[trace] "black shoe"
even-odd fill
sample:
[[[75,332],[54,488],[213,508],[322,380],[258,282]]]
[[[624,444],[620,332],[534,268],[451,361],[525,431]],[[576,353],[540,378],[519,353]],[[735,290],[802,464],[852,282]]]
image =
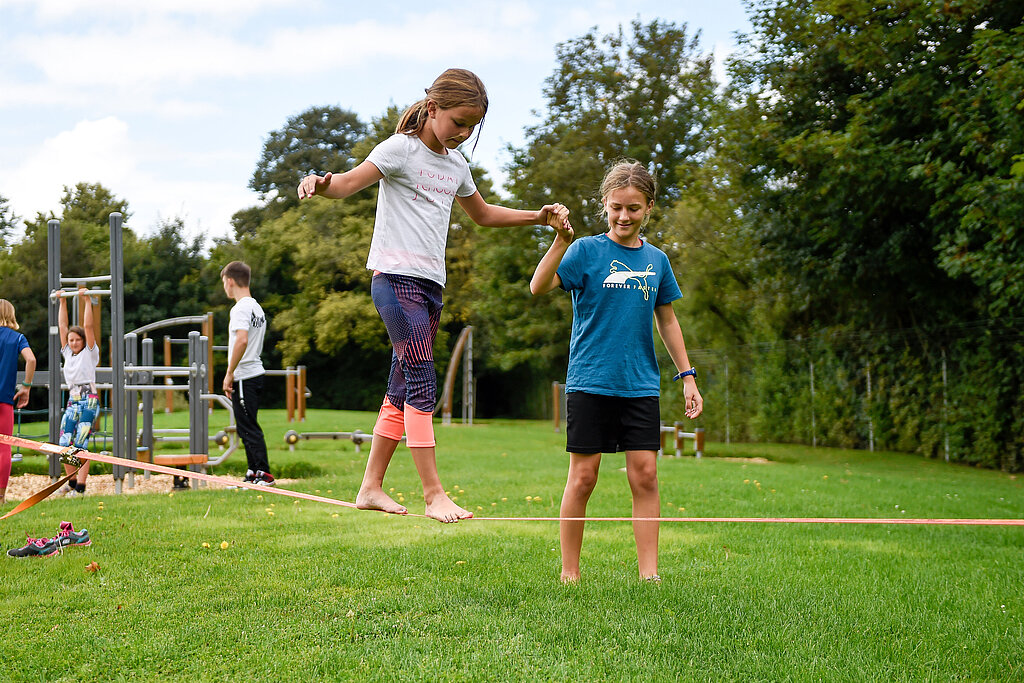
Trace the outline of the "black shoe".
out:
[[[91,545],[91,539],[87,529],[83,529],[79,531],[75,531],[71,522],[63,521],[60,524],[58,534],[53,540],[58,541],[61,547],[76,546],[86,546]]]
[[[244,482],[252,484],[255,483],[256,478],[256,474],[252,469],[248,469],[244,478]]]
[[[189,479],[186,477],[173,476],[173,481],[172,488],[176,490],[185,490],[190,489]]]
[[[7,555],[13,557],[40,557],[51,556],[60,551],[62,547],[60,543],[56,538],[42,539],[36,539],[27,537],[25,546],[15,549],[13,548],[8,550]]]

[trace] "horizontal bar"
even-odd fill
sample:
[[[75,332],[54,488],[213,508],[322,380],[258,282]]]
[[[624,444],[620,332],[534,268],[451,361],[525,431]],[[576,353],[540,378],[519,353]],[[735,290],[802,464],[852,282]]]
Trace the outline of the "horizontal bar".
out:
[[[80,283],[88,283],[111,282],[111,275],[102,275],[100,276],[94,276],[78,278],[70,277],[61,277],[60,279],[62,286],[63,284],[74,285]]]
[[[111,294],[111,290],[90,289],[85,292],[90,296],[108,296]],[[59,297],[62,298],[73,298],[79,294],[78,290],[67,290],[60,292]],[[51,298],[56,299],[56,295],[51,294]]]
[[[183,368],[180,366],[125,366],[125,372],[129,374],[134,373],[152,373],[155,375],[170,377],[187,377],[196,373],[196,369],[192,368]]]

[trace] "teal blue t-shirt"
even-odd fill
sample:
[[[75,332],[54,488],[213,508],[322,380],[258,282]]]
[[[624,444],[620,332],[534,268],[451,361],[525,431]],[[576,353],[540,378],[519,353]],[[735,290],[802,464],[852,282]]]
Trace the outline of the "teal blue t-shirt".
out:
[[[563,288],[572,294],[573,318],[566,392],[582,392],[622,397],[659,396],[660,380],[653,339],[654,307],[672,302],[682,296],[667,256],[660,250],[644,241],[640,247],[624,247],[603,234],[578,239],[569,247],[557,271]]]

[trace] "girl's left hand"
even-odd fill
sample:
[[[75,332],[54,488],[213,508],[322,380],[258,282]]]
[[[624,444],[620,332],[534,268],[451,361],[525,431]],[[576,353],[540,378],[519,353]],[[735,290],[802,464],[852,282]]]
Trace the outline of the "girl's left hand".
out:
[[[556,229],[560,228],[564,230],[568,225],[568,218],[569,212],[568,208],[561,204],[557,203],[552,205],[545,205],[540,212],[540,222],[548,226]]]
[[[691,378],[686,378],[686,384],[684,388],[684,403],[686,416],[691,419],[695,419],[702,414],[703,408],[703,399],[698,390],[695,381]]]

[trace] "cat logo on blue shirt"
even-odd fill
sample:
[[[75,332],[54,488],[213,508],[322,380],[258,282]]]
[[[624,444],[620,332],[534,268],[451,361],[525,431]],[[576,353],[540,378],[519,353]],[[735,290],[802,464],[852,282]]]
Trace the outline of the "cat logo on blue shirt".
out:
[[[647,283],[647,277],[656,276],[652,264],[648,264],[646,271],[634,271],[624,264],[617,260],[613,260],[610,265],[609,274],[604,280],[603,287],[608,288],[640,289],[643,293],[645,301],[649,300],[650,287]],[[629,281],[634,281],[636,285],[630,285]]]

